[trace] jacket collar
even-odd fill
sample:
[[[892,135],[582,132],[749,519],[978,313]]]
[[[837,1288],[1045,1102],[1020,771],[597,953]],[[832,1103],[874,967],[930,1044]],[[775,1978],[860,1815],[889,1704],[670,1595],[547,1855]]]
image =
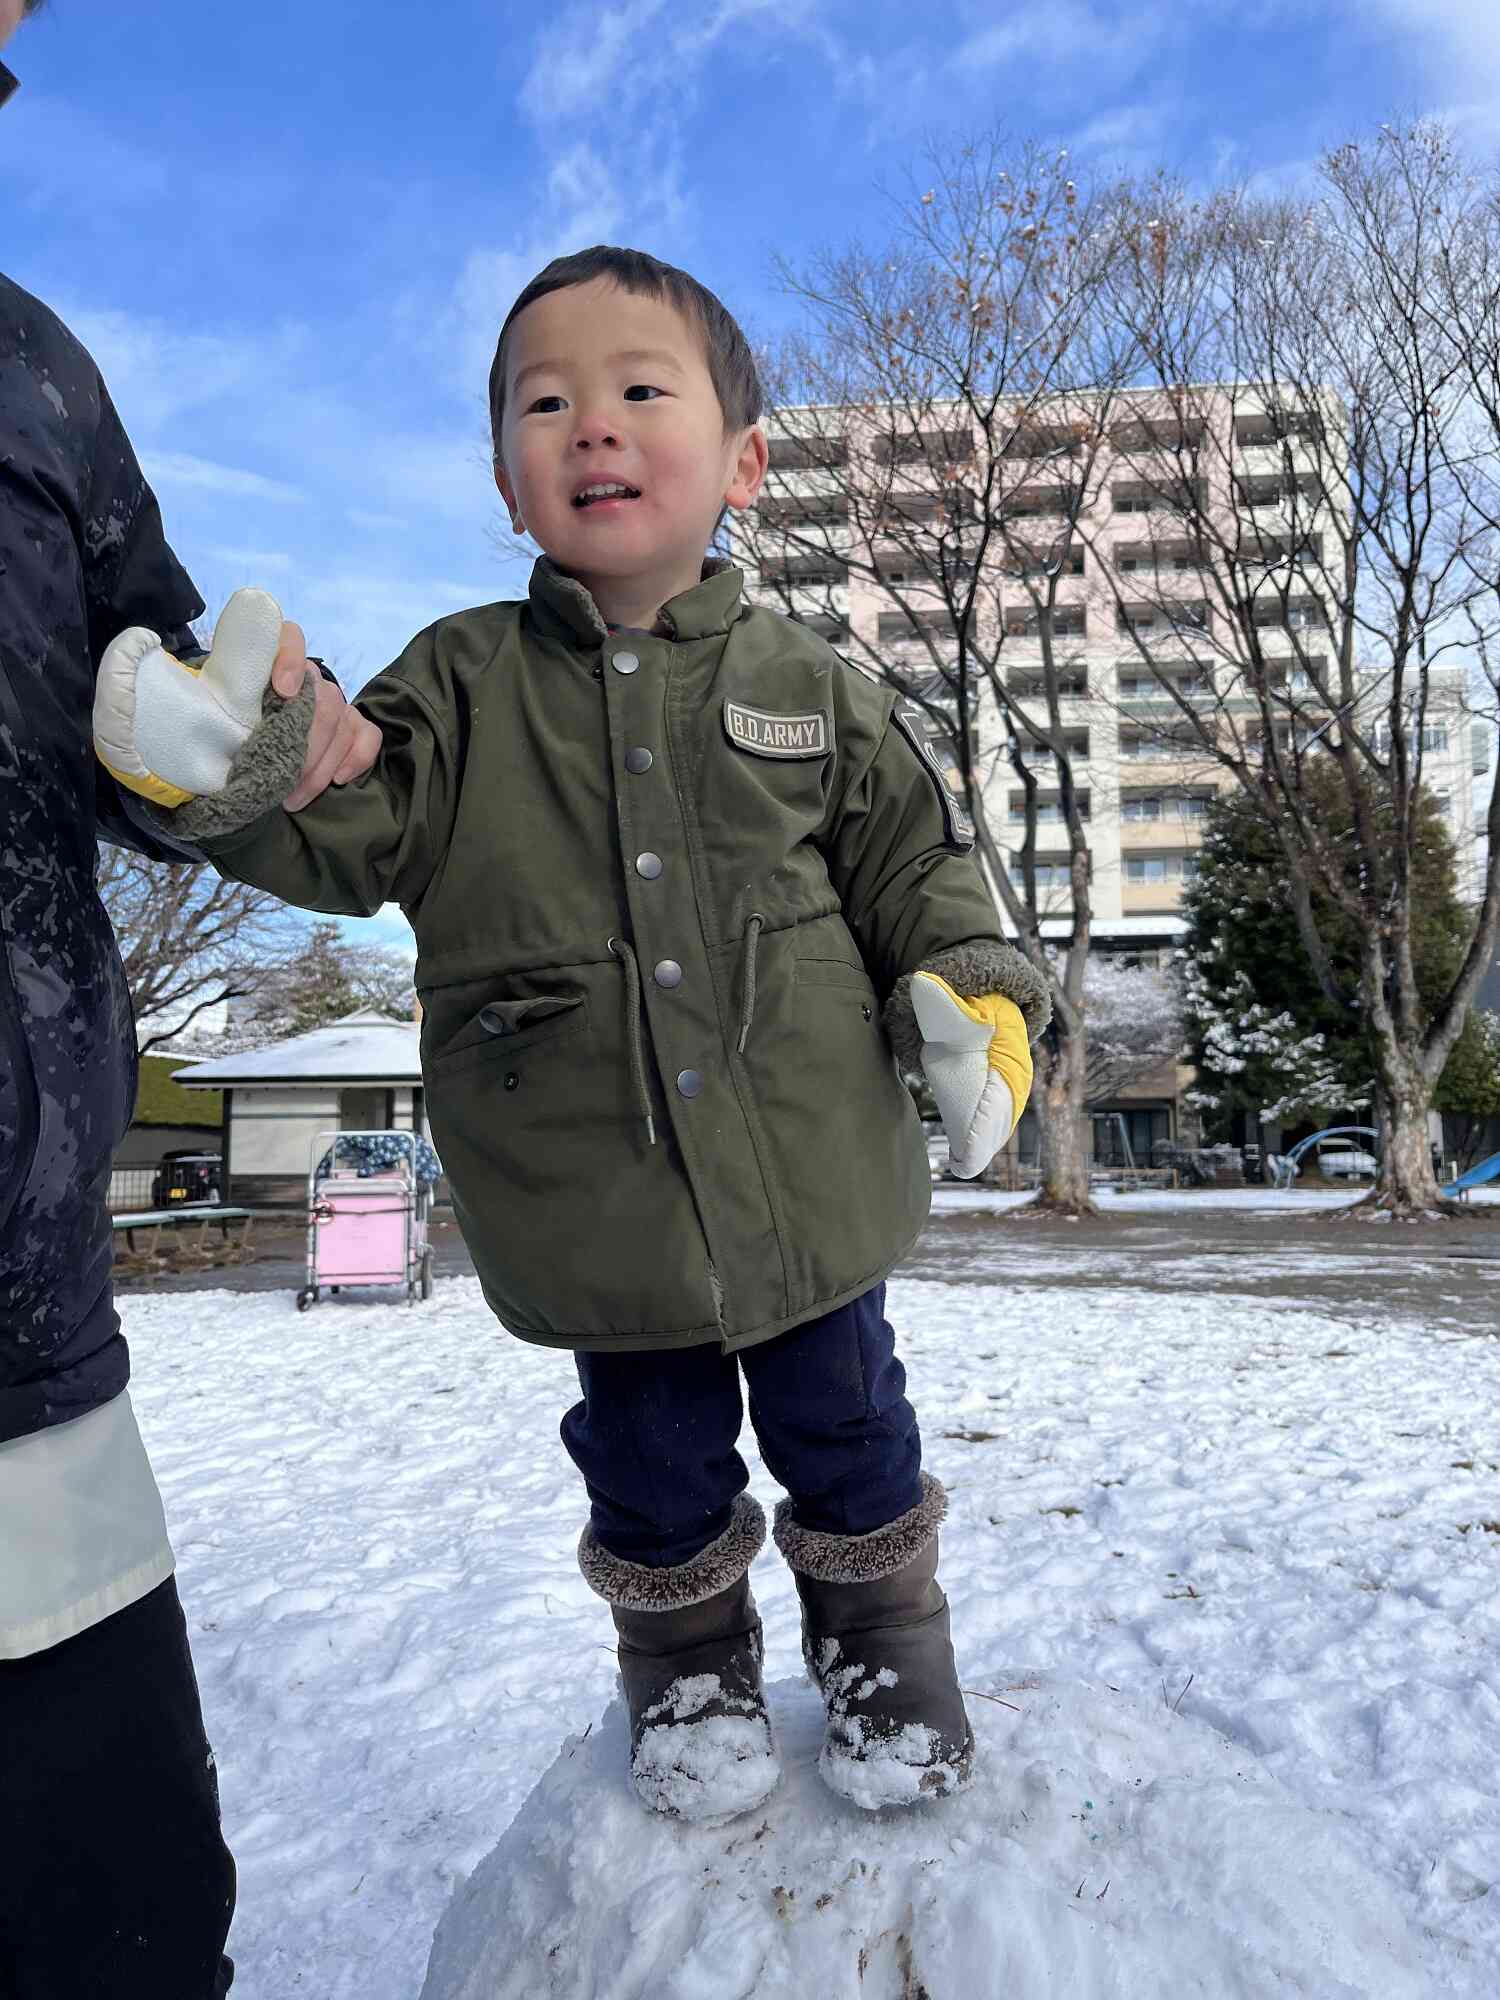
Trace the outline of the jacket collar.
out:
[[[723,558],[705,560],[699,583],[662,606],[661,619],[669,635],[678,640],[693,640],[726,632],[742,612],[743,571]],[[602,644],[610,634],[588,590],[544,555],[535,563],[528,588],[532,611],[543,629],[563,628],[567,635],[588,645]]]

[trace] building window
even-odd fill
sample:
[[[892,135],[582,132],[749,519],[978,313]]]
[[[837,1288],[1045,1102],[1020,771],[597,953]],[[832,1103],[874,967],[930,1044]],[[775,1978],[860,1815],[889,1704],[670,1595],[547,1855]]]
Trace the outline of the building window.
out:
[[[1060,800],[1056,797],[1038,796],[1036,803],[1036,824],[1041,825],[1065,824],[1065,818]],[[1012,823],[1024,823],[1027,816],[1027,801],[1025,792],[1012,792],[1009,796],[1009,818]],[[1091,817],[1091,797],[1089,791],[1079,791],[1075,795],[1079,818],[1086,820]]]
[[[1113,511],[1118,514],[1189,513],[1203,504],[1205,489],[1202,482],[1173,483],[1164,481],[1160,484],[1136,482],[1113,486],[1111,494]]]
[[[1126,883],[1133,885],[1147,885],[1190,880],[1196,877],[1199,866],[1199,857],[1195,855],[1149,855],[1124,857]]]
[[[811,470],[844,466],[848,461],[848,447],[846,438],[833,436],[822,438],[797,438],[782,436],[768,439],[770,468],[776,471]]]
[[[781,582],[793,588],[824,585],[841,585],[848,581],[847,563],[834,558],[821,558],[810,554],[784,558],[767,558],[760,566],[761,579],[765,582]]]
[[[1191,739],[1176,736],[1168,731],[1141,736],[1121,738],[1119,748],[1121,760],[1154,762],[1173,761],[1204,754],[1202,746]]]
[[[787,527],[801,527],[848,524],[850,510],[847,496],[790,495],[784,496],[762,494],[757,502],[757,513],[768,524]]]
[[[1056,689],[1059,700],[1081,699],[1088,695],[1088,679],[1086,671],[1069,663],[1056,670]],[[1011,673],[1007,683],[1009,693],[1022,700],[1037,702],[1046,701],[1047,682],[1044,675],[1033,673]]]
[[[902,433],[877,438],[873,445],[873,456],[880,462],[900,465],[917,463],[950,464],[967,462],[974,456],[974,439],[968,429],[953,429]]]
[[[835,645],[847,641],[849,634],[848,619],[828,614],[800,614],[794,611],[790,615],[794,621],[802,623],[806,628]]]
[[[956,635],[953,620],[946,612],[921,613],[913,615],[898,611],[878,613],[877,634],[880,645],[902,644],[916,641],[922,638],[951,639]]]
[[[1053,610],[1051,616],[1051,630],[1054,638],[1083,638],[1087,636],[1086,612],[1080,607],[1058,605]],[[1036,638],[1040,636],[1042,613],[1034,610],[1023,613],[1007,613],[1007,631],[1011,637]]]
[[[1254,448],[1273,447],[1289,440],[1310,438],[1315,430],[1310,415],[1297,411],[1282,411],[1262,414],[1245,414],[1235,419],[1235,441],[1242,447]]]
[[[1063,862],[1038,862],[1034,868],[1035,882],[1038,890],[1064,890],[1071,888],[1071,871],[1069,865]],[[1026,877],[1022,858],[1014,854],[1009,857],[1009,867],[1012,878],[1019,885],[1024,883]]]
[[[1427,726],[1421,730],[1421,747],[1424,752],[1447,752],[1449,741],[1449,733],[1446,726]]]
[[[1029,767],[1052,766],[1055,761],[1055,754],[1050,748],[1027,742],[1018,746],[1018,752],[1021,763]],[[1074,762],[1086,760],[1089,755],[1089,738],[1086,732],[1075,737],[1064,739],[1064,754]]]

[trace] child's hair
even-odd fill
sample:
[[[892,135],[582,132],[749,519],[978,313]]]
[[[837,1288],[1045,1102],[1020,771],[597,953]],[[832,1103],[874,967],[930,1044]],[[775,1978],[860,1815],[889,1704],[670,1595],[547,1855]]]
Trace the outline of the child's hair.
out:
[[[709,371],[723,416],[726,437],[759,421],[762,397],[754,357],[740,327],[718,298],[691,275],[640,251],[601,245],[554,260],[525,287],[509,310],[501,330],[488,386],[494,456],[498,463],[505,397],[506,342],[512,324],[526,307],[552,292],[606,278],[631,294],[665,300],[701,329]]]

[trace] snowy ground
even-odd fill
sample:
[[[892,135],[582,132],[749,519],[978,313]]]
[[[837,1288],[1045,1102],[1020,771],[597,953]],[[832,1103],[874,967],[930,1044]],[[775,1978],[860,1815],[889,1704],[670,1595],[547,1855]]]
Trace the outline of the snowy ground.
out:
[[[1342,1833],[1388,1899],[1391,1925],[1417,1940],[1433,1996],[1492,2000],[1500,1980],[1500,1340],[1461,1333],[1443,1318],[1340,1309],[1301,1297],[1195,1293],[1189,1277],[1038,1283],[1039,1239],[1028,1283],[901,1280],[890,1292],[929,1456],[953,1496],[943,1564],[964,1682],[1023,1708],[974,1707],[1021,1736],[990,1737],[996,1782],[1018,1784],[1057,1739],[1057,1771],[1101,1769],[1126,1739],[1140,1774],[1174,1780],[1222,1740],[1229,1759]],[[135,1357],[134,1399],[164,1488],[242,1891],[232,1942],[247,1996],[415,2000],[438,1919],[572,1737],[592,1728],[590,1782],[609,1784],[613,1666],[607,1617],[573,1566],[581,1496],[555,1434],[574,1382],[568,1357],[525,1348],[492,1326],[471,1279],[448,1279],[426,1309],[341,1298],[299,1317],[289,1294],[138,1296],[121,1302]],[[1136,1915],[1163,1928],[1212,1917],[1225,1936],[1252,1905],[1264,1822],[1216,1822],[1221,1869],[1160,1875]],[[756,1568],[772,1682],[798,1671],[794,1594],[774,1554]],[[1309,1972],[1308,2000],[1420,1992],[1372,1964],[1368,1986]],[[1030,1855],[1033,1873],[1075,1858],[1044,1843]],[[600,1812],[622,1842],[629,1824],[612,1794]],[[1097,2000],[1083,1959],[1069,2000]],[[1006,2000],[1037,2000],[1054,1987],[1020,1981]],[[1162,1829],[1162,1870],[1187,1860]],[[775,1491],[753,1459],[755,1490],[769,1503]]]

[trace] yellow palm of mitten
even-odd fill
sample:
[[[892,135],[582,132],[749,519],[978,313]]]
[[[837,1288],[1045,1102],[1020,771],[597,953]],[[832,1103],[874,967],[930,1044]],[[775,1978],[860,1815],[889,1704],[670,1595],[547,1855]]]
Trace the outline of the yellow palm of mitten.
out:
[[[996,993],[965,1000],[936,974],[917,972],[911,980],[913,1010],[923,1039],[922,1063],[948,1138],[951,1171],[962,1179],[979,1175],[1004,1145],[1025,1108],[1032,1087],[1033,1066],[1025,1020],[1015,1003]]]

